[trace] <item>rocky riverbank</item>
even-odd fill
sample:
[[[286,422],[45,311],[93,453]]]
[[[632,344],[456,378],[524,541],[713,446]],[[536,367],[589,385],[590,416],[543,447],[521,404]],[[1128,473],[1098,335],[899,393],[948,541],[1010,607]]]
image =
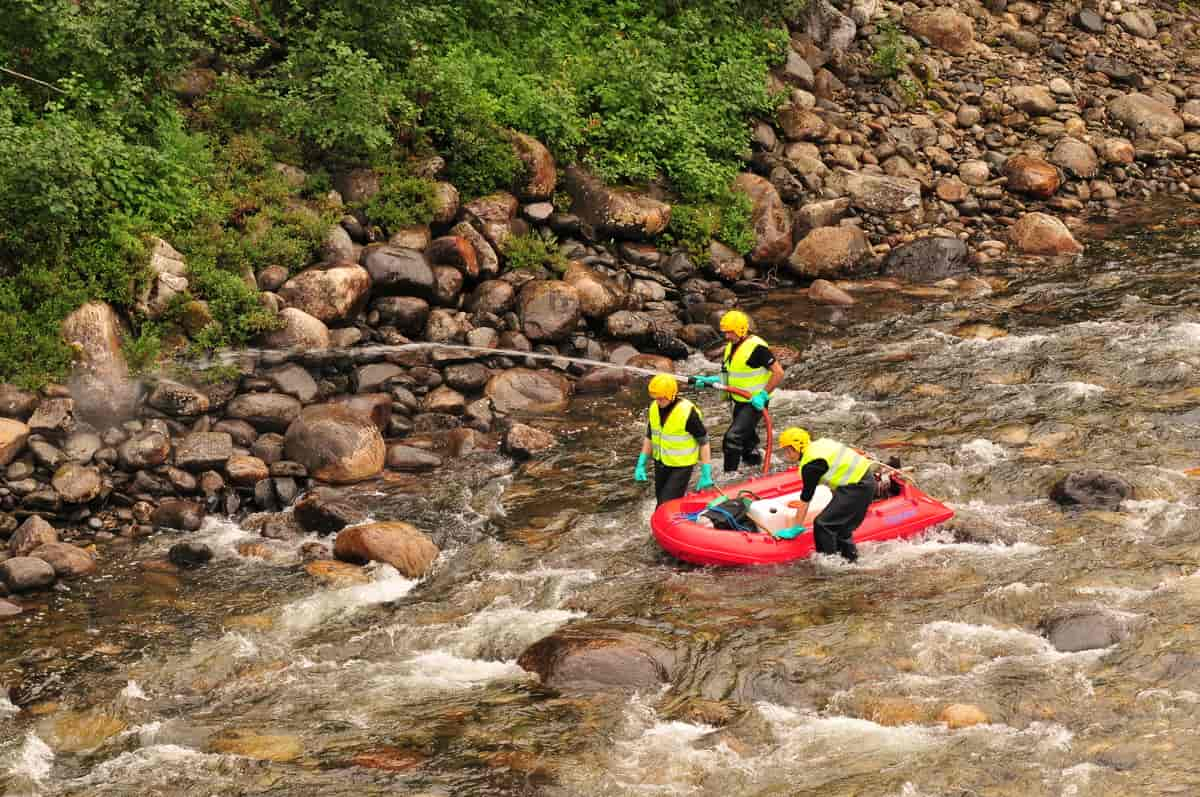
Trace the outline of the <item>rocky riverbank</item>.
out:
[[[262,535],[285,539],[301,530],[334,534],[359,518],[328,486],[374,479],[386,470],[422,472],[479,449],[525,457],[556,445],[554,436],[518,419],[563,409],[573,393],[617,389],[629,379],[619,371],[450,348],[404,348],[415,341],[594,359],[661,370],[719,341],[715,320],[742,298],[783,286],[807,288],[812,303],[853,304],[845,281],[885,274],[900,281],[965,283],[992,260],[1017,256],[1071,256],[1083,250],[1070,229],[1163,193],[1200,199],[1200,58],[1192,48],[1200,18],[1185,6],[1101,2],[1084,7],[1023,2],[881,5],[871,0],[835,5],[819,0],[794,25],[786,64],[770,77],[783,99],[776,118],[753,120],[754,147],[736,184],[752,199],[755,245],[745,256],[715,242],[703,253],[662,244],[673,210],[663,191],[607,186],[580,166],[561,166],[538,141],[518,133],[512,141],[528,170],[512,191],[463,202],[451,182],[437,182],[438,213],[432,223],[384,233],[360,212],[349,212],[327,232],[321,261],[293,275],[280,266],[244,276],[280,321],[256,349],[207,370],[172,367],[151,378],[133,378],[120,348],[125,314],[179,318],[181,337],[212,323],[205,304],[188,298],[189,265],[166,241],[156,241],[149,265],[150,278],[136,308],[86,304],[64,321],[63,334],[80,355],[72,382],[31,392],[0,385],[0,577],[6,591],[26,592],[93,571],[95,548],[169,529],[195,530],[207,513],[265,512]],[[305,551],[308,559],[385,560],[412,576],[424,572],[437,553],[429,539],[406,524],[374,524]],[[379,173],[361,168],[340,174],[329,201],[359,208],[381,190]],[[511,243],[535,235],[557,254],[552,267],[514,267]],[[179,567],[203,563],[207,551],[182,542],[171,555]],[[416,168],[436,181],[442,165],[435,156]],[[294,166],[276,165],[290,181],[306,179]],[[20,606],[0,601],[0,613],[19,613]]]

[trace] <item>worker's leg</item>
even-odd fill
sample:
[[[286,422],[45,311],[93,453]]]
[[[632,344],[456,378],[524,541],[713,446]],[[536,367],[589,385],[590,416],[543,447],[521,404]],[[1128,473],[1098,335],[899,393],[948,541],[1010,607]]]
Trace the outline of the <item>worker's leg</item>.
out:
[[[857,559],[857,549],[853,541],[853,533],[863,521],[877,487],[876,478],[872,473],[856,484],[839,487],[833,491],[833,498],[814,523],[814,541],[818,551],[827,554],[838,553],[851,562]]]
[[[671,467],[655,462],[655,483],[657,504],[660,505],[670,500],[681,497],[687,493],[694,466],[678,467]]]
[[[724,468],[726,472],[737,471],[742,459],[746,459],[747,463],[753,465],[761,463],[761,457],[756,450],[759,440],[757,428],[762,413],[747,402],[733,402],[731,423],[723,439]]]

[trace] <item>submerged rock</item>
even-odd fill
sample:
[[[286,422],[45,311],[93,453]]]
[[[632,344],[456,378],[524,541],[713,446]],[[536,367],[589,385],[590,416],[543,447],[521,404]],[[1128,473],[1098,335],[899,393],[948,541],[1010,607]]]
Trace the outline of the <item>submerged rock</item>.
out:
[[[1134,494],[1134,488],[1128,481],[1117,475],[1097,470],[1085,470],[1071,473],[1053,486],[1050,493],[1050,498],[1059,504],[1110,509],[1117,509],[1122,501],[1132,498]]]

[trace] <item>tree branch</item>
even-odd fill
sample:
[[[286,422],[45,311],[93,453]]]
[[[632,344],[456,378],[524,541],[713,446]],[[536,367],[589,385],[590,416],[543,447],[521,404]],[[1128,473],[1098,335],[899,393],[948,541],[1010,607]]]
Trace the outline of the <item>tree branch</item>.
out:
[[[67,92],[49,83],[22,73],[0,66],[0,72],[22,79],[27,80],[61,94],[66,94]]]

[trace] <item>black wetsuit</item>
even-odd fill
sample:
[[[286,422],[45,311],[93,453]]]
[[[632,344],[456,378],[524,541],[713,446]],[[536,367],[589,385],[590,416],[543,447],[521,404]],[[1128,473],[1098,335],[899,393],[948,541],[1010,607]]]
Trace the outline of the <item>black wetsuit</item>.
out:
[[[873,471],[869,471],[859,482],[834,488],[832,500],[815,520],[813,530],[815,546],[818,552],[828,554],[838,553],[851,562],[856,561],[858,554],[853,539],[853,533],[862,523],[878,488],[877,479]],[[801,495],[801,500],[810,502],[821,478],[828,470],[829,464],[825,459],[813,459],[804,466],[800,474],[804,485]]]
[[[687,492],[694,466],[667,466],[655,459],[655,486],[657,505],[684,496]],[[707,442],[707,432],[699,412],[693,411],[689,416],[685,425],[688,434],[695,438],[698,447],[703,447]],[[664,423],[678,404],[678,398],[659,410],[660,416]],[[646,438],[651,439],[651,428],[647,421]]]
[[[724,470],[728,473],[736,472],[742,460],[754,468],[762,463],[762,456],[757,450],[760,440],[757,429],[763,415],[762,411],[755,409],[750,402],[732,401],[732,417],[730,425],[723,438]],[[769,368],[775,363],[776,358],[767,346],[760,345],[752,352],[747,361],[748,365],[754,368]]]

